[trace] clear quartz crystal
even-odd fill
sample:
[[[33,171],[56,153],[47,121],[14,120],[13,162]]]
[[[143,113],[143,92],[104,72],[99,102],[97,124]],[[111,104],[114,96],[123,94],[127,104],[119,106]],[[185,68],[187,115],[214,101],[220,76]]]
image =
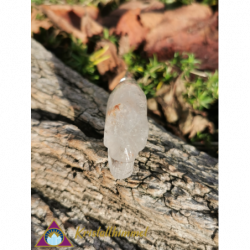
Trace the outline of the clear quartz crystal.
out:
[[[148,135],[147,105],[146,96],[138,85],[135,80],[127,76],[125,76],[113,91],[108,100],[104,136],[104,144],[108,149],[108,161],[110,170],[113,176],[117,179],[124,179],[132,175],[134,165],[134,161],[139,152],[145,147],[147,141]]]

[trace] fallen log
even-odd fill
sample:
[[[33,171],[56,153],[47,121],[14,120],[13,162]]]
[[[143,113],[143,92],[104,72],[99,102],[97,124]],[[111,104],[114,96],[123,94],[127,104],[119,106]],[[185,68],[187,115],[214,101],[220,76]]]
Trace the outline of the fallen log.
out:
[[[32,241],[32,248],[54,218],[76,249],[205,249],[218,249],[218,165],[217,160],[187,144],[158,125],[153,120],[149,119],[149,135],[147,145],[135,160],[134,172],[131,177],[124,180],[115,180],[108,169],[107,150],[103,144],[103,132],[108,94],[103,89],[94,85],[66,66],[38,43],[32,39],[31,64],[32,148],[32,201],[31,205]],[[86,235],[82,237],[75,237],[78,227],[88,230],[96,230],[100,227],[104,231],[111,227],[123,231],[144,231],[148,228],[146,236],[124,237],[97,237]]]

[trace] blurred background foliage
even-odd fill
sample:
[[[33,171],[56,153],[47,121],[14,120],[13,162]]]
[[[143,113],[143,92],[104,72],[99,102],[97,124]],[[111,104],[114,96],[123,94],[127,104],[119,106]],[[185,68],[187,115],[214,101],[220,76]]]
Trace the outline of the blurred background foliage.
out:
[[[114,9],[115,5],[116,7],[125,2],[127,2],[130,0],[117,0],[113,1],[107,0],[31,0],[31,3],[38,5],[43,4],[69,4],[73,5],[77,4],[88,5],[88,4],[97,5],[101,3],[105,4],[110,3],[109,8],[112,10],[112,6],[111,8],[110,5],[112,5]],[[184,5],[188,5],[192,3],[197,2],[204,4],[211,5],[209,6],[214,6],[218,5],[218,0],[161,0],[164,4],[169,5],[179,6]]]
[[[149,57],[142,54],[139,47],[139,49],[125,53],[122,57],[126,64],[129,72],[131,72],[148,99],[156,97],[159,90],[165,85],[169,85],[177,80],[180,75],[185,83],[185,90],[182,94],[187,103],[191,105],[193,109],[204,113],[208,120],[213,122],[215,126],[213,135],[206,129],[201,132],[197,132],[195,136],[190,138],[186,135],[182,136],[186,141],[194,145],[199,149],[207,152],[213,156],[218,158],[218,71],[211,72],[199,70],[200,61],[191,53],[175,53],[172,59],[164,61],[159,61],[156,55]],[[107,80],[103,79],[98,70],[97,65],[110,58],[105,53],[109,47],[102,48],[96,51],[94,49],[96,42],[102,39],[112,42],[119,51],[119,37],[114,34],[110,34],[109,29],[104,28],[102,34],[97,36],[93,36],[88,44],[83,43],[72,35],[65,32],[53,26],[48,29],[41,28],[39,33],[32,33],[33,37],[51,51],[67,65],[92,82],[102,87],[107,85]],[[120,4],[126,2],[117,0],[113,1],[95,0],[86,1],[82,0],[31,0],[32,6],[44,4],[66,4],[93,5],[98,6],[101,14],[106,15],[117,8]],[[196,1],[191,0],[160,0],[166,5],[166,9],[173,9]],[[218,0],[202,0],[197,2],[211,6],[214,10],[218,9]],[[37,14],[35,19],[41,21],[45,19],[47,15],[41,14]]]

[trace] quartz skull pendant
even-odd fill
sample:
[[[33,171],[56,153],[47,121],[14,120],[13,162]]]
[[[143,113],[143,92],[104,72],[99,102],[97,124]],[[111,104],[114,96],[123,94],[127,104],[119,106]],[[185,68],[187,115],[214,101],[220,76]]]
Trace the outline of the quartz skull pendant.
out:
[[[147,141],[148,135],[147,105],[146,97],[145,95],[134,79],[128,77],[124,77],[110,95],[107,105],[107,110],[105,123],[104,140],[104,144],[108,149],[108,161],[111,174],[117,179],[124,179],[132,175],[134,165],[134,161],[139,152],[145,147]]]

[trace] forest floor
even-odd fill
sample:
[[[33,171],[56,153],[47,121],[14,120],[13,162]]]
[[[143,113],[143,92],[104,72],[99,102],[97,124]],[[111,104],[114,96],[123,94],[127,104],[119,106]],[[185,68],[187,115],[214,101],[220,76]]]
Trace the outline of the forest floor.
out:
[[[161,125],[182,139],[214,157],[218,158],[218,2],[214,0],[193,1],[187,0],[140,1],[115,1],[111,0],[103,1],[98,0],[94,1],[68,0],[64,1],[54,0],[32,0],[31,11],[31,28],[32,36],[46,48],[51,51],[68,66],[81,74],[85,78],[111,92],[128,70],[131,73],[143,90],[148,100],[148,115],[154,119]]]

